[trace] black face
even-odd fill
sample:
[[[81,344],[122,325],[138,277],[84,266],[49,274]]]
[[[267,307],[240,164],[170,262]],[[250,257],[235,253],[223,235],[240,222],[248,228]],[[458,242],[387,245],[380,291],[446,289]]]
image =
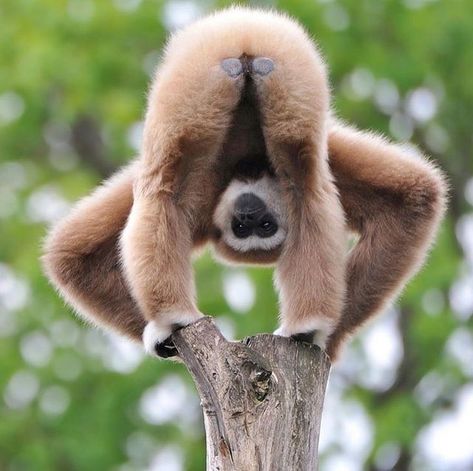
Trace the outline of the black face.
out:
[[[267,238],[272,236],[277,232],[278,228],[277,222],[273,216],[268,210],[264,202],[257,196],[251,193],[244,193],[238,197],[235,203],[234,214],[231,225],[234,235],[238,238],[243,239],[248,237],[253,234],[261,238]]]

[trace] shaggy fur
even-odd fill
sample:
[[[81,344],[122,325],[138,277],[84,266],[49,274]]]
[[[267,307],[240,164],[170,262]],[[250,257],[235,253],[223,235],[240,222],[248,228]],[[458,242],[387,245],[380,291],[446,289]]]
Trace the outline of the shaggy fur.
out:
[[[391,300],[421,265],[444,211],[445,186],[441,173],[423,158],[412,160],[398,147],[377,136],[363,133],[330,120],[327,75],[321,56],[302,28],[286,16],[262,11],[235,8],[202,19],[171,38],[149,95],[141,157],[85,199],[51,231],[45,245],[44,266],[48,275],[68,302],[90,320],[111,327],[136,340],[143,336],[149,349],[165,339],[177,325],[185,325],[201,317],[196,305],[191,262],[192,250],[210,241],[219,257],[236,263],[276,263],[276,285],[280,293],[281,324],[278,333],[288,336],[318,330],[316,341],[323,346],[328,337],[327,351],[334,358],[344,338]],[[251,168],[254,173],[266,172],[279,186],[270,201],[278,206],[284,225],[284,243],[245,251],[242,246],[228,244],[219,225],[226,217],[221,204],[242,168]],[[222,60],[239,57],[246,69],[254,58],[271,58],[275,69],[266,75],[228,74],[222,69]],[[348,231],[359,233],[359,243],[347,254]],[[253,178],[245,174],[243,181]]]

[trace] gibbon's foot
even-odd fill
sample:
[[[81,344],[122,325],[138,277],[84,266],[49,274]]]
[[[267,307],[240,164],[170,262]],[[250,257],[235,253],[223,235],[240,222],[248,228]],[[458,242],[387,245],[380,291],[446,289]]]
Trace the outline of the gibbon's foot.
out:
[[[325,331],[315,329],[306,332],[292,333],[283,327],[279,327],[273,334],[285,337],[289,337],[297,341],[305,342],[317,345],[324,350],[326,346],[326,342],[329,334]]]
[[[168,358],[173,357],[178,355],[178,352],[173,342],[172,341],[172,337],[170,336],[162,342],[160,343],[156,343],[154,349],[155,354],[162,358]]]
[[[194,322],[201,318],[203,314],[197,313],[168,313],[160,315],[165,318],[167,322],[159,321],[155,320],[148,322],[143,332],[142,338],[145,350],[151,355],[166,358],[179,355],[171,339],[173,332]]]
[[[309,332],[296,334],[292,335],[291,338],[299,342],[314,343],[314,340],[316,332],[315,330]]]
[[[245,55],[240,58],[228,58],[221,61],[221,67],[226,72],[229,77],[234,78],[239,77],[242,73],[249,74],[256,74],[262,76],[268,75],[274,68],[274,63],[272,59],[264,57],[259,57],[252,59]]]

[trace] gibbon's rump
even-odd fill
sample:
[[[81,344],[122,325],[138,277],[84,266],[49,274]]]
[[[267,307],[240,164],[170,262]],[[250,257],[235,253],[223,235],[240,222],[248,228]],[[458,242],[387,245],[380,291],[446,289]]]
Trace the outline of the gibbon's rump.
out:
[[[143,342],[149,351],[165,357],[177,354],[169,338],[173,330],[203,316],[196,306],[191,260],[192,250],[210,242],[218,259],[233,263],[276,265],[275,282],[280,301],[280,326],[276,333],[318,343],[334,358],[344,340],[369,318],[382,309],[400,290],[421,265],[432,242],[445,209],[446,186],[440,171],[421,155],[413,158],[400,146],[387,142],[384,138],[346,126],[331,116],[327,73],[319,51],[300,25],[286,16],[268,11],[233,8],[204,18],[175,34],[169,41],[162,64],[158,67],[149,96],[141,156],[76,205],[70,214],[52,229],[44,245],[44,270],[62,295],[79,313],[91,321]],[[347,239],[350,232],[358,234],[358,243],[348,252]]]

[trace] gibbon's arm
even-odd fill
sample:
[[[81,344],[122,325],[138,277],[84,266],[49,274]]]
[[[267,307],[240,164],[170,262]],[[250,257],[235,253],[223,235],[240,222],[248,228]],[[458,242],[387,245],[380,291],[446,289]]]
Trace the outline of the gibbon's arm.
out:
[[[118,331],[135,340],[140,340],[145,326],[145,321],[131,295],[122,273],[118,242],[120,234],[125,224],[133,202],[132,187],[136,171],[136,164],[132,164],[116,174],[89,196],[80,201],[68,216],[53,227],[44,244],[43,266],[46,274],[62,295],[78,312],[93,323],[100,324]]]
[[[345,308],[340,322],[328,342],[327,352],[333,360],[336,356],[342,342],[363,323],[386,305],[402,288],[409,278],[415,274],[424,260],[445,210],[446,192],[446,183],[440,171],[422,157],[408,156],[402,147],[391,144],[378,136],[361,132],[336,123],[329,131],[329,149],[330,163],[339,191],[349,228],[359,234],[359,241],[350,253],[347,269],[347,291]]]

